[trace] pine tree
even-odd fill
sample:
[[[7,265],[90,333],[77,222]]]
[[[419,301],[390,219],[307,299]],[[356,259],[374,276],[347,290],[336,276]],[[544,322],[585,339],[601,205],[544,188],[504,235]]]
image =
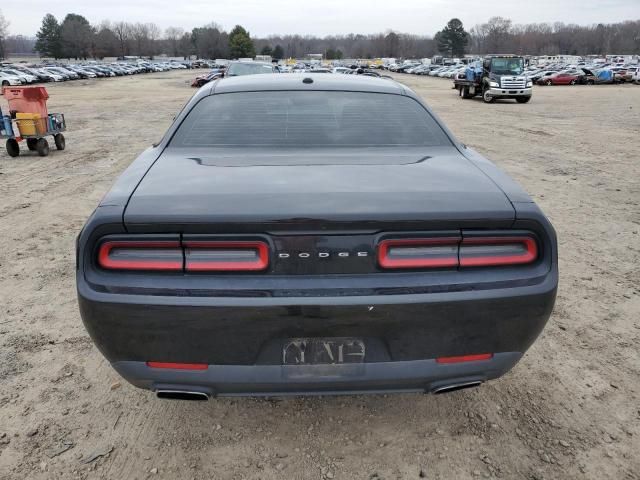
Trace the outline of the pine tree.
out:
[[[248,32],[240,25],[236,25],[229,35],[229,42],[231,57],[234,58],[253,58],[255,55],[255,48]]]
[[[452,18],[447,24],[444,29],[438,32],[437,33],[434,38],[438,45],[439,52],[445,55],[461,57],[464,55],[469,39],[468,33],[464,30],[462,22],[456,18]]]
[[[268,45],[265,45],[262,49],[260,53],[262,55],[272,56],[273,52],[272,48]]]
[[[283,59],[284,55],[284,51],[281,45],[276,45],[274,49],[273,48],[272,57],[275,59],[279,60]]]
[[[56,18],[51,14],[46,14],[43,18],[41,27],[36,36],[35,50],[43,57],[52,57],[56,59],[61,58],[61,27]]]

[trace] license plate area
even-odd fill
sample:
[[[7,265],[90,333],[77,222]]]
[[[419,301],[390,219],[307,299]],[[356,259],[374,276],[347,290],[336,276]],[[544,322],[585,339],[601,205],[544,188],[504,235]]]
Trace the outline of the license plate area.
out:
[[[347,337],[333,337],[329,338],[299,338],[287,339],[284,343],[282,349],[282,365],[328,365],[351,364],[359,364],[364,363],[366,354],[366,347],[363,339]]]

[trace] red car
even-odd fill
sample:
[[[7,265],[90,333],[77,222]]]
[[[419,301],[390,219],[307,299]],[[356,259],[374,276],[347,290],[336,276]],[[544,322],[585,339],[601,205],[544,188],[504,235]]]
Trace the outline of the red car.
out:
[[[579,82],[579,76],[574,74],[566,73],[557,73],[557,74],[549,76],[539,80],[538,83],[540,85],[574,85]]]

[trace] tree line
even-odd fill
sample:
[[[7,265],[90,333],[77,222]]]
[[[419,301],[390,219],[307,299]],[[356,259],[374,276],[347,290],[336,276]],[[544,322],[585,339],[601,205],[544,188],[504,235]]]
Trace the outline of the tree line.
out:
[[[424,58],[439,54],[446,56],[461,56],[465,54],[512,53],[527,55],[556,54],[584,55],[589,54],[640,54],[640,20],[632,20],[616,23],[584,26],[560,23],[513,24],[510,19],[495,17],[466,31],[460,19],[453,18],[434,36],[403,33],[388,31],[383,33],[334,35],[322,37],[307,35],[273,35],[263,38],[251,37],[250,32],[238,24],[229,33],[214,22],[186,31],[178,26],[161,30],[156,23],[135,23],[123,21],[105,21],[94,25],[81,15],[70,13],[60,21],[50,13],[44,16],[33,49],[43,57],[79,59],[134,56],[151,57],[161,54],[186,58],[192,56],[209,59],[253,57],[257,54],[270,55],[274,58],[300,58],[310,53],[323,54],[326,59],[391,57],[400,58]],[[0,13],[0,47],[29,48],[29,39],[8,36],[7,23]]]

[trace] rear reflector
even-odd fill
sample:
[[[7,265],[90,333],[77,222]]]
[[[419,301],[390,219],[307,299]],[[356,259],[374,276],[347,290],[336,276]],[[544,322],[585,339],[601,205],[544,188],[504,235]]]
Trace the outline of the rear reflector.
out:
[[[148,367],[162,369],[192,370],[205,370],[209,367],[207,364],[191,363],[181,363],[159,362],[149,362],[151,361],[145,363]]]
[[[258,271],[266,269],[269,263],[269,248],[265,242],[255,241],[194,241],[185,243],[185,271]]]
[[[387,239],[380,242],[378,248],[378,263],[382,268],[389,269],[432,268],[458,267],[458,246],[460,241],[460,237],[432,237],[434,238],[410,239]]]
[[[512,237],[506,236],[504,237],[465,237],[462,242],[459,253],[461,267],[497,266],[504,265],[518,265],[531,263],[537,259],[538,255],[538,250],[536,242],[534,238],[529,236]]]
[[[180,271],[183,267],[183,256],[179,241],[106,241],[100,245],[98,255],[98,263],[102,268],[120,270],[151,270]]]
[[[478,361],[489,360],[493,357],[493,353],[487,353],[483,354],[477,354],[460,356],[440,357],[436,358],[436,362],[442,364],[449,364]]]

